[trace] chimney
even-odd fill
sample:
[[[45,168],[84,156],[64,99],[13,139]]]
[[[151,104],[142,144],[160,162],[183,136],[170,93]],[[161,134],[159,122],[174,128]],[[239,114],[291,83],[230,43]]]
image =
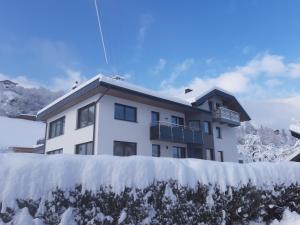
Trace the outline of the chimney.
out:
[[[186,94],[193,91],[192,89],[188,88],[186,89],[185,90],[185,94]]]

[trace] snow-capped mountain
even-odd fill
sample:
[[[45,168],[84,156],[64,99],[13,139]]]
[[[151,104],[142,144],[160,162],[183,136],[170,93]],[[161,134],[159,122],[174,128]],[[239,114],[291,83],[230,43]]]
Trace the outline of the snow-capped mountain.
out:
[[[263,161],[280,161],[284,160],[293,153],[298,150],[300,150],[300,141],[294,137],[288,132],[284,130],[274,130],[268,127],[256,127],[249,122],[245,122],[242,126],[238,128],[237,132],[238,140],[238,150],[241,158],[244,162]]]
[[[59,97],[64,93],[62,91],[54,92],[48,89],[40,87],[41,88],[25,88],[21,86],[14,86],[6,87],[0,85],[0,116],[15,116],[21,114],[35,114],[39,110],[50,102]]]

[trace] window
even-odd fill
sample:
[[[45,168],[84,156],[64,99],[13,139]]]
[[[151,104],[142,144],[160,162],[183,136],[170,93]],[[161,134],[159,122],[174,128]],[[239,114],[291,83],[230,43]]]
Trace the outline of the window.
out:
[[[221,139],[222,138],[221,129],[220,127],[216,127],[217,134],[217,138]]]
[[[211,149],[206,149],[206,159],[209,160],[213,160],[214,159],[213,154],[213,150]]]
[[[49,132],[49,138],[53,138],[64,134],[64,127],[65,121],[65,117],[61,117],[63,118],[60,118],[50,123]]]
[[[51,150],[53,151],[49,151],[45,154],[51,155],[56,154],[62,154],[63,153],[63,149],[61,148],[62,149]]]
[[[199,131],[200,129],[200,121],[194,120],[196,121],[189,121],[189,126],[191,129]]]
[[[216,103],[216,107],[217,109],[221,107],[221,104],[220,103]]]
[[[85,143],[76,145],[75,150],[75,154],[84,155],[93,155],[94,150],[93,152],[94,145],[93,142],[89,142]]]
[[[136,151],[137,145],[137,144],[132,142],[128,142],[114,141],[114,155],[117,156],[127,156],[136,155],[137,153],[137,149]]]
[[[77,128],[81,128],[94,124],[95,116],[95,103],[88,105],[78,110],[78,117]]]
[[[213,111],[213,102],[212,101],[208,101],[209,110],[212,111]]]
[[[180,117],[175,116],[172,116],[171,120],[172,118],[172,123],[178,125],[183,126],[184,124],[184,119]]]
[[[223,151],[217,151],[217,161],[222,162],[224,161],[223,155]]]
[[[204,133],[209,134],[211,134],[211,123],[207,121],[204,121]]]
[[[173,146],[172,150],[173,158],[185,158],[186,156],[185,152],[185,148],[183,147],[179,147]]]
[[[137,121],[137,109],[134,107],[124,105],[116,103],[115,104],[115,119],[128,121],[135,122]]]
[[[160,157],[160,145],[154,144],[152,146],[152,156],[155,157]]]
[[[160,116],[158,112],[156,112],[152,111],[151,114],[151,124],[153,125],[157,125],[160,119]]]

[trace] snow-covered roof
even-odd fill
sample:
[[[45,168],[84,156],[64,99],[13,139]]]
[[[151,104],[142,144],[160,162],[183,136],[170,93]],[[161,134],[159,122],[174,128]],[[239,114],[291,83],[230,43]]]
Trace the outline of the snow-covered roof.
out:
[[[2,148],[3,149],[9,147],[33,147],[36,143],[38,139],[40,139],[44,138],[45,132],[45,124],[41,122],[27,120],[21,119],[4,117],[0,116],[0,149]]]
[[[97,85],[102,86],[108,85],[120,88],[125,91],[125,90],[135,92],[133,93],[138,93],[143,95],[165,100],[182,105],[186,106],[191,107],[191,103],[183,99],[164,94],[160,92],[152,90],[147,89],[143,87],[136,85],[120,80],[115,79],[99,74],[90,79],[77,87],[77,88],[72,90],[54,101],[40,110],[37,114],[38,115],[45,112],[47,110],[64,100],[70,96],[82,90],[93,83],[98,81]]]
[[[58,98],[43,108],[36,113],[39,114],[53,106],[67,97],[71,95],[84,87],[93,82],[100,79],[101,75],[98,75],[94,77],[83,83],[77,87],[77,88],[70,91],[64,95]]]
[[[290,127],[290,131],[291,131],[300,135],[300,123],[296,124],[291,124]]]
[[[191,104],[190,102],[180,98],[165,94],[158,91],[150,90],[146,88],[130,83],[120,80],[115,79],[105,76],[101,75],[99,80],[101,84],[101,82],[103,82],[111,84],[117,86],[130,90],[155,97],[171,101],[177,103],[189,106],[191,106]]]

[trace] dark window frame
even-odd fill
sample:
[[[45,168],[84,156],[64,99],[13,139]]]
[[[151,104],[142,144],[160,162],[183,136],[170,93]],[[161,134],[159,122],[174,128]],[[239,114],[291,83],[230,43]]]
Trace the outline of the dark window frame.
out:
[[[216,128],[216,132],[217,134],[216,136],[218,139],[222,139],[222,134],[221,127],[217,126]]]
[[[213,106],[213,102],[212,101],[208,101],[209,111],[211,111],[212,112],[214,108]]]
[[[60,149],[57,149],[49,151],[46,152],[47,156],[48,155],[63,154],[63,148],[58,148]]]
[[[94,125],[95,121],[96,113],[96,105],[94,101],[93,103],[91,103],[83,107],[78,109],[77,112],[77,123],[76,128],[79,129],[89,126]],[[88,109],[91,107],[95,108],[94,109],[93,122],[84,126],[80,126],[80,114],[83,110]],[[89,114],[88,116],[89,119]],[[88,112],[89,113],[89,109]]]
[[[178,125],[179,126],[184,126],[185,122],[184,118],[182,117],[172,115],[171,118],[171,123],[174,124]],[[174,122],[173,119],[177,120]]]
[[[59,136],[64,135],[65,121],[65,116],[63,116],[55,120],[50,122],[49,124],[48,139],[51,139]],[[52,136],[52,131],[54,128],[54,124],[58,123],[59,121],[63,121],[63,125],[61,131],[62,129],[62,133],[58,134],[54,134],[54,136]],[[55,128],[56,130],[56,127]]]
[[[118,103],[115,103],[114,106],[114,119],[124,121],[130,122],[134,122],[137,123],[137,107],[135,107],[131,106]],[[134,111],[134,120],[132,120],[126,119],[126,108],[131,109],[135,110]],[[116,107],[119,106],[120,106],[124,108],[123,111],[123,118],[118,118],[116,114]]]
[[[160,157],[161,155],[161,146],[158,144],[152,144],[152,157]],[[156,155],[153,154],[153,149],[154,151],[153,147],[155,146],[159,148],[156,149],[158,150],[158,154]]]
[[[212,133],[212,129],[211,125],[212,125],[210,121],[203,121],[203,133],[206,134],[211,135]],[[208,133],[205,128],[206,128],[205,125],[206,123],[208,126]]]
[[[113,155],[116,156],[124,157],[128,156],[137,155],[137,144],[138,143],[134,142],[120,141],[114,140],[113,145]],[[127,155],[125,155],[125,150],[126,144],[129,144],[134,146],[134,148],[135,154]],[[123,144],[122,149],[122,153],[124,154],[120,155],[117,155],[115,152],[116,143],[120,143]]]
[[[215,160],[214,155],[214,150],[209,148],[206,148],[205,151],[205,157],[207,160],[211,160],[214,161]],[[208,159],[207,155],[207,151],[209,150],[210,155],[210,159]]]
[[[180,158],[178,159],[182,158],[186,158],[187,156],[186,152],[186,148],[185,147],[173,146],[172,145],[172,157],[175,158]],[[176,153],[176,157],[174,157],[174,153],[173,151],[175,150],[177,151]],[[177,154],[179,153],[179,155]],[[180,157],[177,157],[178,156]],[[178,151],[179,150],[179,152]]]
[[[160,113],[155,111],[151,111],[151,124],[153,125],[157,125],[157,124],[160,120]],[[157,121],[153,121],[153,114],[156,114],[158,118],[158,120]]]
[[[219,162],[224,162],[224,155],[223,151],[217,151],[218,155],[220,152],[220,159],[221,161]]]
[[[201,121],[199,120],[189,120],[188,123],[188,127],[194,130],[201,131],[202,130],[201,127]],[[191,126],[191,123],[195,123],[193,124],[197,123],[198,126],[197,127],[193,126]]]
[[[86,142],[78,144],[75,145],[75,149],[74,153],[77,155],[94,155],[94,142],[92,141],[88,141],[90,142]],[[78,151],[79,146],[86,145],[87,147],[88,144],[92,144],[92,154],[78,154],[77,149]]]

